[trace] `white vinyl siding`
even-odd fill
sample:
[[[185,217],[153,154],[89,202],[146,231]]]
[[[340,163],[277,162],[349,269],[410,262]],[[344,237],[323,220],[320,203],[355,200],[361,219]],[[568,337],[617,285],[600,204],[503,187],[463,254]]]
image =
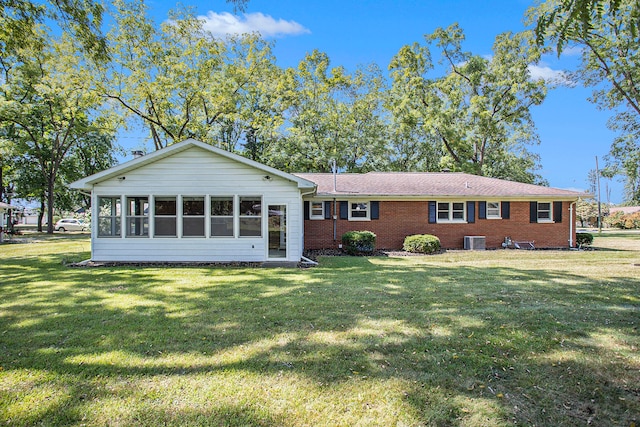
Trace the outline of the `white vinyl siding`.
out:
[[[196,147],[189,148],[122,174],[126,179],[107,179],[95,185],[93,191],[94,216],[98,217],[98,199],[105,197],[126,201],[126,197],[147,195],[150,206],[148,212],[149,238],[127,238],[118,233],[119,238],[105,238],[94,231],[92,246],[92,259],[96,261],[160,261],[182,261],[221,262],[236,261],[259,262],[267,259],[266,214],[245,216],[251,224],[252,233],[260,235],[240,237],[240,198],[249,198],[260,201],[261,206],[286,204],[288,208],[287,261],[299,261],[303,245],[303,206],[300,192],[296,182],[272,175],[270,179],[264,179],[265,172],[256,168]],[[193,238],[185,235],[183,204],[180,200],[198,196],[205,199],[205,238]],[[173,198],[178,205],[174,214],[164,216],[169,221],[176,221],[174,238],[158,236],[154,217],[155,199]],[[228,201],[236,212],[215,211],[214,206],[220,198]],[[109,217],[109,222],[114,223],[126,219],[120,213]],[[119,231],[120,225],[115,223],[115,228]]]

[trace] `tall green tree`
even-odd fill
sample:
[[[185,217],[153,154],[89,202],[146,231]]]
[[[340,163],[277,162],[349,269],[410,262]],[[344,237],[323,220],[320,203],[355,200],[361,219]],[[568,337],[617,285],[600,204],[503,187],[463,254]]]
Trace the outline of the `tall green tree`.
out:
[[[426,45],[413,44],[403,47],[393,59],[390,66],[393,83],[393,97],[389,104],[395,115],[405,117],[423,132],[425,141],[438,140],[442,147],[441,167],[477,174],[529,182],[537,181],[537,177],[533,172],[537,166],[537,158],[525,149],[527,145],[539,142],[529,109],[543,102],[547,89],[544,80],[532,80],[527,67],[539,61],[542,51],[533,41],[530,33],[503,33],[496,38],[491,59],[462,51],[463,31],[455,24],[445,29],[439,28],[432,34],[425,36]],[[431,44],[440,50],[441,62],[446,69],[446,76],[432,78],[427,75],[435,69],[430,50]]]
[[[158,26],[149,18],[146,7],[141,0],[114,1],[116,26],[109,36],[114,67],[102,76],[102,92],[131,117],[140,121],[148,128],[156,150],[192,136],[210,144],[217,144],[230,151],[239,151],[238,142],[247,130],[258,133],[269,123],[265,116],[272,116],[267,94],[271,89],[267,82],[278,80],[270,45],[255,35],[244,35],[223,40],[214,38],[190,10],[179,10],[172,13],[169,20]]]
[[[594,89],[590,100],[598,105],[600,109],[613,111],[614,115],[608,124],[609,128],[619,133],[612,146],[609,156],[609,167],[616,169],[627,177],[627,200],[640,202],[640,174],[638,161],[640,157],[640,42],[639,26],[640,20],[640,3],[636,0],[593,0],[585,5],[575,4],[571,10],[562,0],[550,0],[529,11],[530,18],[545,23],[544,42],[551,44],[576,46],[582,49],[582,61],[575,75],[586,86]],[[575,10],[580,10],[580,19],[575,18]]]
[[[549,0],[536,9],[535,24],[535,31],[537,40],[540,45],[545,44],[548,37],[552,37],[559,55],[567,43],[571,42],[577,33],[587,37],[592,31],[608,15],[615,16],[626,13],[630,14],[629,28],[633,33],[638,33],[640,22],[640,4],[636,2],[632,3],[629,10],[622,0]]]
[[[0,124],[12,145],[12,152],[25,160],[18,165],[30,169],[22,174],[29,177],[37,170],[37,176],[31,181],[43,188],[39,195],[46,199],[48,218],[53,218],[56,195],[59,190],[60,173],[66,158],[77,149],[79,145],[93,134],[108,132],[107,122],[100,114],[101,99],[89,85],[91,78],[83,56],[79,53],[74,39],[64,36],[58,42],[49,37],[49,44],[36,48],[28,45],[19,51],[20,62],[4,63],[3,71],[7,78],[0,87]],[[49,220],[47,232],[53,233],[53,222]],[[32,189],[25,189],[24,193],[33,193]]]
[[[384,80],[380,71],[375,67],[361,68],[350,74],[341,66],[331,68],[330,59],[326,53],[315,50],[305,56],[296,69],[288,69],[285,74],[285,83],[289,89],[285,96],[287,105],[286,118],[289,125],[281,141],[279,153],[274,153],[273,165],[289,171],[329,172],[334,161],[340,170],[355,172],[377,168],[386,150],[386,125],[383,118],[383,100]]]
[[[36,31],[36,28],[46,20],[56,22],[63,31],[73,36],[85,54],[95,60],[102,62],[107,59],[106,50],[106,41],[101,31],[104,9],[100,1],[86,0],[51,0],[47,2],[24,0],[0,0],[0,58],[6,59],[7,55],[28,46],[34,47],[39,44],[45,43],[44,33]]]

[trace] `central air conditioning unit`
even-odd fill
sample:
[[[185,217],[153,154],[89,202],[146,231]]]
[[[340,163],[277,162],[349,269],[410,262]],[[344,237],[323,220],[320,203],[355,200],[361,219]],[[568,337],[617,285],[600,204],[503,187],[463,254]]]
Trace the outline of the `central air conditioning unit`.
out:
[[[464,236],[464,250],[486,250],[486,236]]]

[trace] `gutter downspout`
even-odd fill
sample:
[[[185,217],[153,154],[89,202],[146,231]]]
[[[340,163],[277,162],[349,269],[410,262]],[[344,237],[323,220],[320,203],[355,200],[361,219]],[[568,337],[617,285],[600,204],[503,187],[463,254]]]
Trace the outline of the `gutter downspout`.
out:
[[[573,218],[574,207],[577,203],[577,201],[575,201],[570,204],[569,211],[570,211],[569,236],[568,243],[569,241],[569,248],[573,248],[574,247],[573,243],[573,229],[575,222]]]
[[[337,202],[335,196],[333,199],[334,214],[333,212],[333,237],[334,243],[337,239]]]

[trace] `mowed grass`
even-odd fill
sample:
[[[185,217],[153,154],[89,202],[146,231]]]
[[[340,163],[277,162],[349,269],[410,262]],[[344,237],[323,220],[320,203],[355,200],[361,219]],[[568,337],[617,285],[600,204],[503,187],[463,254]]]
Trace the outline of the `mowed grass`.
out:
[[[435,256],[396,258],[337,257],[321,259],[319,267],[308,269],[271,269],[215,267],[140,267],[70,268],[65,264],[89,258],[90,241],[83,235],[0,245],[0,425],[156,426],[173,425],[250,426],[575,426],[633,426],[640,422],[640,234],[618,233],[596,238],[594,251],[455,251]]]

